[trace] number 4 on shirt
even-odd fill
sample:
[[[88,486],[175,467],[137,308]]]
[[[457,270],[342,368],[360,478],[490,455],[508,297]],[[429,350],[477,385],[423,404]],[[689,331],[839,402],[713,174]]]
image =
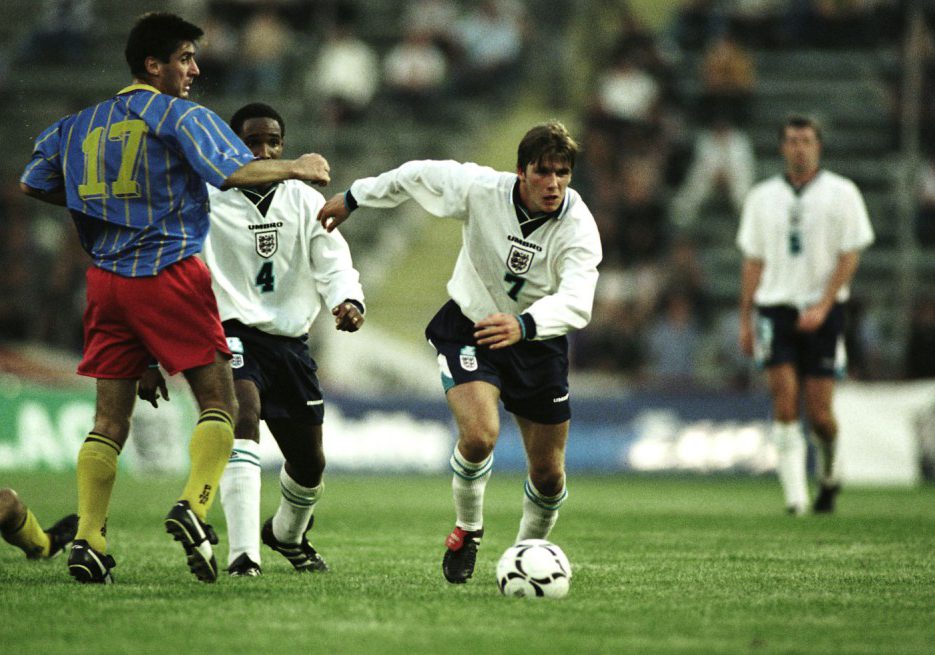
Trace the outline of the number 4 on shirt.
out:
[[[274,291],[275,287],[275,278],[273,270],[273,262],[268,261],[263,263],[255,279],[255,285],[260,287],[260,293],[266,293]]]

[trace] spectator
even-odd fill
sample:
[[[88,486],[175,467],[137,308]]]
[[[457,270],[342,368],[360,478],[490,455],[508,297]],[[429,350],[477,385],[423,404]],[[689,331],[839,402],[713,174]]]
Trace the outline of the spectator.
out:
[[[309,97],[321,100],[324,104],[324,120],[328,125],[337,126],[356,121],[363,116],[377,92],[380,82],[379,60],[373,48],[355,35],[353,25],[354,13],[346,7],[339,10],[335,25],[329,30],[315,65],[306,78],[306,92]]]
[[[517,78],[518,67],[524,43],[524,38],[521,13],[517,7],[499,0],[483,0],[479,5],[455,23],[454,34],[459,50],[458,89],[466,95],[497,95],[510,89]]]
[[[699,71],[703,84],[703,92],[697,114],[700,123],[707,126],[724,121],[736,126],[744,126],[749,120],[751,98],[756,82],[755,64],[752,57],[729,32],[711,43],[705,50]]]
[[[693,384],[696,376],[696,362],[702,338],[698,322],[694,314],[691,298],[681,291],[673,291],[664,298],[661,312],[648,331],[648,373],[651,381],[657,385],[682,387]]]
[[[456,55],[457,51],[453,29],[459,17],[459,7],[451,0],[410,0],[405,9],[401,23],[404,31],[411,31],[426,35],[436,47],[444,53],[447,60],[451,61]]]
[[[238,95],[245,93],[266,96],[275,95],[280,92],[284,74],[285,58],[291,47],[292,35],[290,29],[279,16],[273,3],[267,2],[262,5],[246,24],[241,35],[240,51],[237,58],[239,69],[237,74],[230,77],[228,87],[231,94]]]
[[[935,378],[935,295],[928,294],[921,297],[915,305],[911,320],[909,337],[906,352],[906,376],[911,379]]]
[[[866,0],[809,0],[805,2],[799,2],[801,15],[802,32],[806,45],[824,48],[834,48],[851,47],[855,44],[875,43],[875,25],[872,19],[871,3]]]
[[[722,195],[728,199],[734,215],[739,215],[742,209],[744,198],[754,183],[755,157],[752,144],[746,133],[724,121],[719,121],[710,129],[703,129],[696,132],[693,158],[682,184],[678,190],[671,206],[671,222],[684,228],[693,226],[704,203],[713,195]]]
[[[35,298],[40,297],[37,286],[40,276],[36,276],[35,236],[33,232],[34,221],[26,214],[18,197],[13,197],[8,189],[4,189],[4,196],[0,205],[0,266],[4,272],[0,280],[0,341],[28,339],[34,337],[35,319]]]
[[[92,0],[43,0],[38,24],[20,47],[19,61],[26,64],[47,63],[66,63],[87,59],[92,30],[95,21],[92,6]]]
[[[861,380],[878,379],[886,368],[886,358],[882,351],[882,346],[885,342],[877,315],[869,310],[866,302],[861,297],[852,297],[848,304],[847,320],[844,334],[846,351],[848,356],[847,371],[849,377]]]
[[[444,92],[447,81],[447,61],[443,52],[433,43],[430,33],[416,30],[409,30],[402,41],[394,46],[388,53],[384,61],[384,76],[388,94],[410,114],[421,120],[430,120],[434,117],[441,118],[438,111],[440,99]]]
[[[668,225],[666,212],[661,197],[661,172],[657,161],[649,157],[634,157],[625,161],[621,166],[618,184],[622,194],[617,210],[616,239],[604,244],[609,256],[616,255],[618,261],[625,265],[633,265],[655,260],[663,254],[668,238]]]
[[[736,347],[740,337],[739,329],[740,321],[739,309],[734,308],[722,311],[713,319],[713,363],[717,370],[720,378],[730,389],[745,390],[750,388],[754,382],[753,373],[755,365]]]
[[[633,278],[620,269],[609,266],[602,266],[595,297],[592,321],[587,330],[576,333],[574,343],[574,363],[577,368],[614,374],[638,375],[645,359],[642,337],[643,324],[633,287]]]
[[[662,95],[660,83],[642,64],[634,52],[625,46],[618,49],[614,55],[612,65],[599,76],[597,91],[597,109],[600,115],[606,117],[617,129],[623,142],[644,139],[653,131]]]
[[[915,235],[919,245],[925,247],[935,246],[935,160],[927,159],[923,164],[917,176],[916,191]]]
[[[701,50],[710,39],[723,32],[726,20],[717,0],[687,0],[680,7],[676,13],[671,29],[676,45],[683,50],[694,51]]]
[[[236,83],[232,74],[232,66],[238,59],[238,34],[227,21],[217,16],[208,14],[203,24],[205,33],[203,44],[198,53],[198,62],[201,73],[199,82],[204,85],[205,91],[220,94],[226,93]],[[243,61],[244,67],[238,69],[238,75],[245,72],[249,62]]]
[[[663,279],[662,286],[666,294],[679,293],[684,294],[690,301],[693,312],[700,322],[706,323],[708,318],[707,287],[703,268],[698,256],[698,251],[695,244],[691,240],[684,238],[676,238],[670,247],[665,261],[663,265]]]

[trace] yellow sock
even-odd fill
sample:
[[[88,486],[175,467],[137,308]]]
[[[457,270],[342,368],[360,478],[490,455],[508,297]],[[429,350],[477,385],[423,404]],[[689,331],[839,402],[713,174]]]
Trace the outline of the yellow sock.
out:
[[[49,556],[50,541],[48,536],[40,526],[36,517],[31,510],[27,509],[26,514],[19,526],[8,532],[3,532],[2,535],[5,540],[24,551],[28,559],[36,559]]]
[[[234,436],[232,419],[226,412],[216,409],[208,409],[202,412],[190,442],[191,468],[189,478],[179,500],[188,500],[193,512],[204,521],[217,491],[219,482],[232,451]]]
[[[77,464],[78,507],[79,521],[76,538],[86,540],[92,548],[102,553],[106,553],[106,520],[112,491],[116,476],[117,460],[121,447],[109,438],[92,432],[85,440],[79,452]]]

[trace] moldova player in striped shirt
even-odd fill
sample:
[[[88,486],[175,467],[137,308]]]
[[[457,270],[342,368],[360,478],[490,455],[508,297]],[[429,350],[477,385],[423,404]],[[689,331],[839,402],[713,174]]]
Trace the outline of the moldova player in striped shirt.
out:
[[[184,372],[201,412],[190,443],[191,466],[188,481],[165,521],[166,530],[184,546],[188,566],[200,581],[216,581],[217,567],[212,547],[218,540],[206,519],[232,446],[236,404],[227,346],[206,266],[194,255],[201,251],[209,226],[207,183],[220,188],[248,186],[295,178],[323,185],[330,181],[328,163],[319,155],[307,154],[295,160],[254,161],[253,154],[216,114],[186,98],[199,71],[194,55],[203,30],[170,13],[148,13],[139,19],[129,34],[125,53],[134,82],[108,99],[59,120],[38,136],[32,157],[21,178],[21,188],[27,195],[68,208],[83,246],[94,261],[87,274],[87,305],[84,317],[84,354],[77,373],[98,379],[94,427],[79,451],[77,466],[79,526],[68,562],[70,574],[80,582],[111,583],[115,561],[107,552],[105,525],[120,452],[127,438],[138,380],[155,359],[171,374]]]

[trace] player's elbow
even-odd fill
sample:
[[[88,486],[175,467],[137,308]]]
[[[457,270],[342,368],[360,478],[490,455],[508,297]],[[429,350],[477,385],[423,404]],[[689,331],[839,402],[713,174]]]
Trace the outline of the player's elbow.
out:
[[[20,182],[19,185],[21,192],[28,196],[34,197],[38,197],[41,193],[39,190],[29,186],[23,182]]]
[[[590,306],[589,308],[582,308],[576,313],[575,318],[572,322],[573,329],[578,330],[582,329],[588,325],[591,319],[592,314]]]

